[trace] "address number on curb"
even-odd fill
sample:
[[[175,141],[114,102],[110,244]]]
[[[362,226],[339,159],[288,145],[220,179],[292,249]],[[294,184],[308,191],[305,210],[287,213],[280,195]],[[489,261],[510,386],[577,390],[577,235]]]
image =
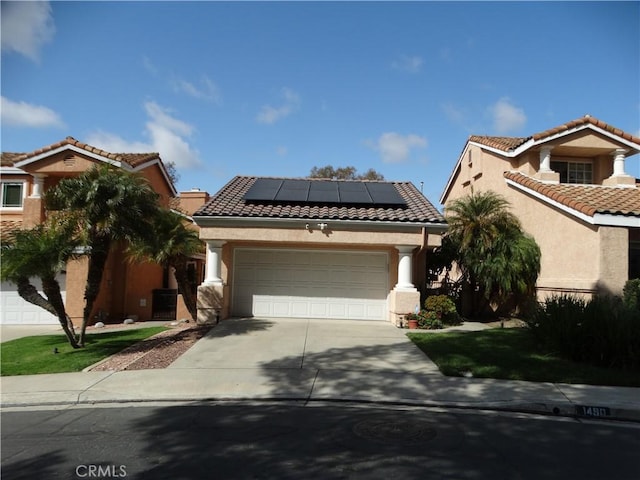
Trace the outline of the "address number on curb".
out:
[[[611,415],[610,409],[608,407],[590,406],[576,406],[576,413],[581,416],[592,417],[607,417]]]

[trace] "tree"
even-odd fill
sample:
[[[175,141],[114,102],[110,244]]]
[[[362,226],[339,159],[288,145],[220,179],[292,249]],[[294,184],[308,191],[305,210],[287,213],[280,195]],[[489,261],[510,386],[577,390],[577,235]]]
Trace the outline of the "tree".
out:
[[[25,300],[44,309],[57,317],[70,344],[74,348],[78,348],[79,344],[76,338],[73,325],[66,312],[59,284],[56,277],[65,266],[68,260],[78,256],[79,238],[75,235],[76,224],[68,218],[60,216],[54,218],[49,218],[47,222],[28,230],[18,230],[12,233],[12,238],[1,246],[1,278],[17,285],[19,295]],[[42,288],[46,298],[41,295],[31,282],[30,278],[39,278],[42,283]]]
[[[460,276],[458,280],[471,299],[465,306],[465,310],[473,315],[481,314],[487,304],[499,305],[513,296],[525,296],[533,294],[540,269],[540,250],[534,239],[523,232],[519,220],[509,210],[509,202],[503,197],[492,191],[469,195],[450,202],[446,207],[446,218],[450,229],[443,238],[442,245],[435,254],[432,270],[449,275],[455,265],[459,270]]]
[[[188,273],[188,263],[193,254],[204,252],[204,246],[197,232],[186,225],[184,215],[167,209],[159,209],[153,219],[152,226],[154,234],[151,238],[140,238],[129,245],[128,252],[132,259],[139,261],[149,260],[165,267],[172,267],[178,286],[178,291],[182,295],[186,306],[193,319],[197,320],[197,310],[196,297],[192,291],[191,284]]]
[[[363,174],[358,174],[356,168],[352,166],[334,168],[333,166],[329,165],[322,167],[313,167],[310,172],[309,178],[324,178],[344,180],[376,180],[380,181],[384,180],[384,176],[373,169],[369,169]]]
[[[153,217],[158,207],[157,201],[158,196],[143,177],[111,166],[106,165],[88,170],[77,177],[65,178],[45,193],[45,206],[52,211],[66,211],[76,219],[82,242],[87,248],[88,264],[88,272],[84,295],[85,301],[82,324],[78,344],[84,346],[86,327],[91,316],[95,301],[98,295],[107,259],[111,248],[119,241],[130,241],[153,234],[148,220]]]

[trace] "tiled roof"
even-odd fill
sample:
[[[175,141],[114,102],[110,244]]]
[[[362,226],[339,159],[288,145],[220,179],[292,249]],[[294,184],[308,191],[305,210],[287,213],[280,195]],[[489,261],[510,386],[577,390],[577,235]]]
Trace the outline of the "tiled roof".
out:
[[[552,136],[563,133],[584,125],[590,124],[636,144],[640,144],[640,138],[608,124],[586,114],[585,116],[550,129],[540,132],[528,137],[514,137],[484,136],[474,135],[470,136],[469,141],[478,143],[507,152],[514,150],[530,140],[539,141]]]
[[[63,140],[41,148],[29,153],[20,153],[2,152],[1,166],[12,166],[19,162],[57,149],[66,145],[71,145],[91,153],[102,156],[114,161],[123,162],[134,168],[148,161],[159,158],[158,152],[142,153],[112,153],[87,144],[79,141],[72,137],[68,136]]]
[[[474,142],[504,151],[509,151],[514,150],[532,137],[511,137],[489,136],[473,135],[469,137],[469,142]]]
[[[19,159],[24,157],[25,153],[2,152],[0,159],[0,166],[9,167],[13,166],[15,162]]]
[[[443,216],[436,209],[411,182],[384,182],[393,184],[408,205],[402,207],[366,206],[343,204],[326,204],[316,203],[310,204],[290,202],[246,202],[243,198],[245,194],[258,178],[253,176],[236,176],[195,213],[194,217],[201,216],[252,218],[275,218],[355,220],[398,222],[445,223]],[[306,179],[315,182],[330,182],[333,180],[319,179]]]
[[[640,190],[636,187],[622,187],[595,185],[555,184],[545,183],[518,172],[506,172],[503,177],[536,192],[565,206],[589,216],[593,216],[598,213],[603,214],[630,216],[640,216]]]

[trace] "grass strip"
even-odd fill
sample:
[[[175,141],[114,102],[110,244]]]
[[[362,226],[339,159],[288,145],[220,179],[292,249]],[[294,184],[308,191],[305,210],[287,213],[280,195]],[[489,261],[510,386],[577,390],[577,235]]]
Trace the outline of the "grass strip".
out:
[[[474,376],[472,377],[559,383],[640,387],[640,372],[597,367],[567,360],[544,350],[529,330],[517,328],[493,329],[474,332],[413,333],[406,334],[428,357],[436,363],[443,374],[449,376]]]
[[[64,335],[40,335],[21,338],[2,343],[0,349],[0,375],[4,376],[19,375],[27,375],[51,373],[77,372],[135,343],[167,329],[163,327],[142,328],[100,333],[93,333],[86,336],[86,348],[72,349]]]

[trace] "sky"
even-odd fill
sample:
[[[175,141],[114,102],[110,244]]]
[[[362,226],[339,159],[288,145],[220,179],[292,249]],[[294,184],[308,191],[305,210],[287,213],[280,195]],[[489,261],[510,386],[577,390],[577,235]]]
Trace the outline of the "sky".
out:
[[[314,166],[355,166],[361,173],[372,167],[388,180],[411,181],[436,205],[469,135],[529,136],[588,114],[640,137],[640,2],[112,2],[1,2],[1,151],[29,152],[69,136],[111,152],[159,152],[163,160],[175,163],[179,177],[176,187],[181,192],[196,187],[214,194],[235,175],[306,177]],[[627,161],[626,171],[640,178],[639,155]]]

